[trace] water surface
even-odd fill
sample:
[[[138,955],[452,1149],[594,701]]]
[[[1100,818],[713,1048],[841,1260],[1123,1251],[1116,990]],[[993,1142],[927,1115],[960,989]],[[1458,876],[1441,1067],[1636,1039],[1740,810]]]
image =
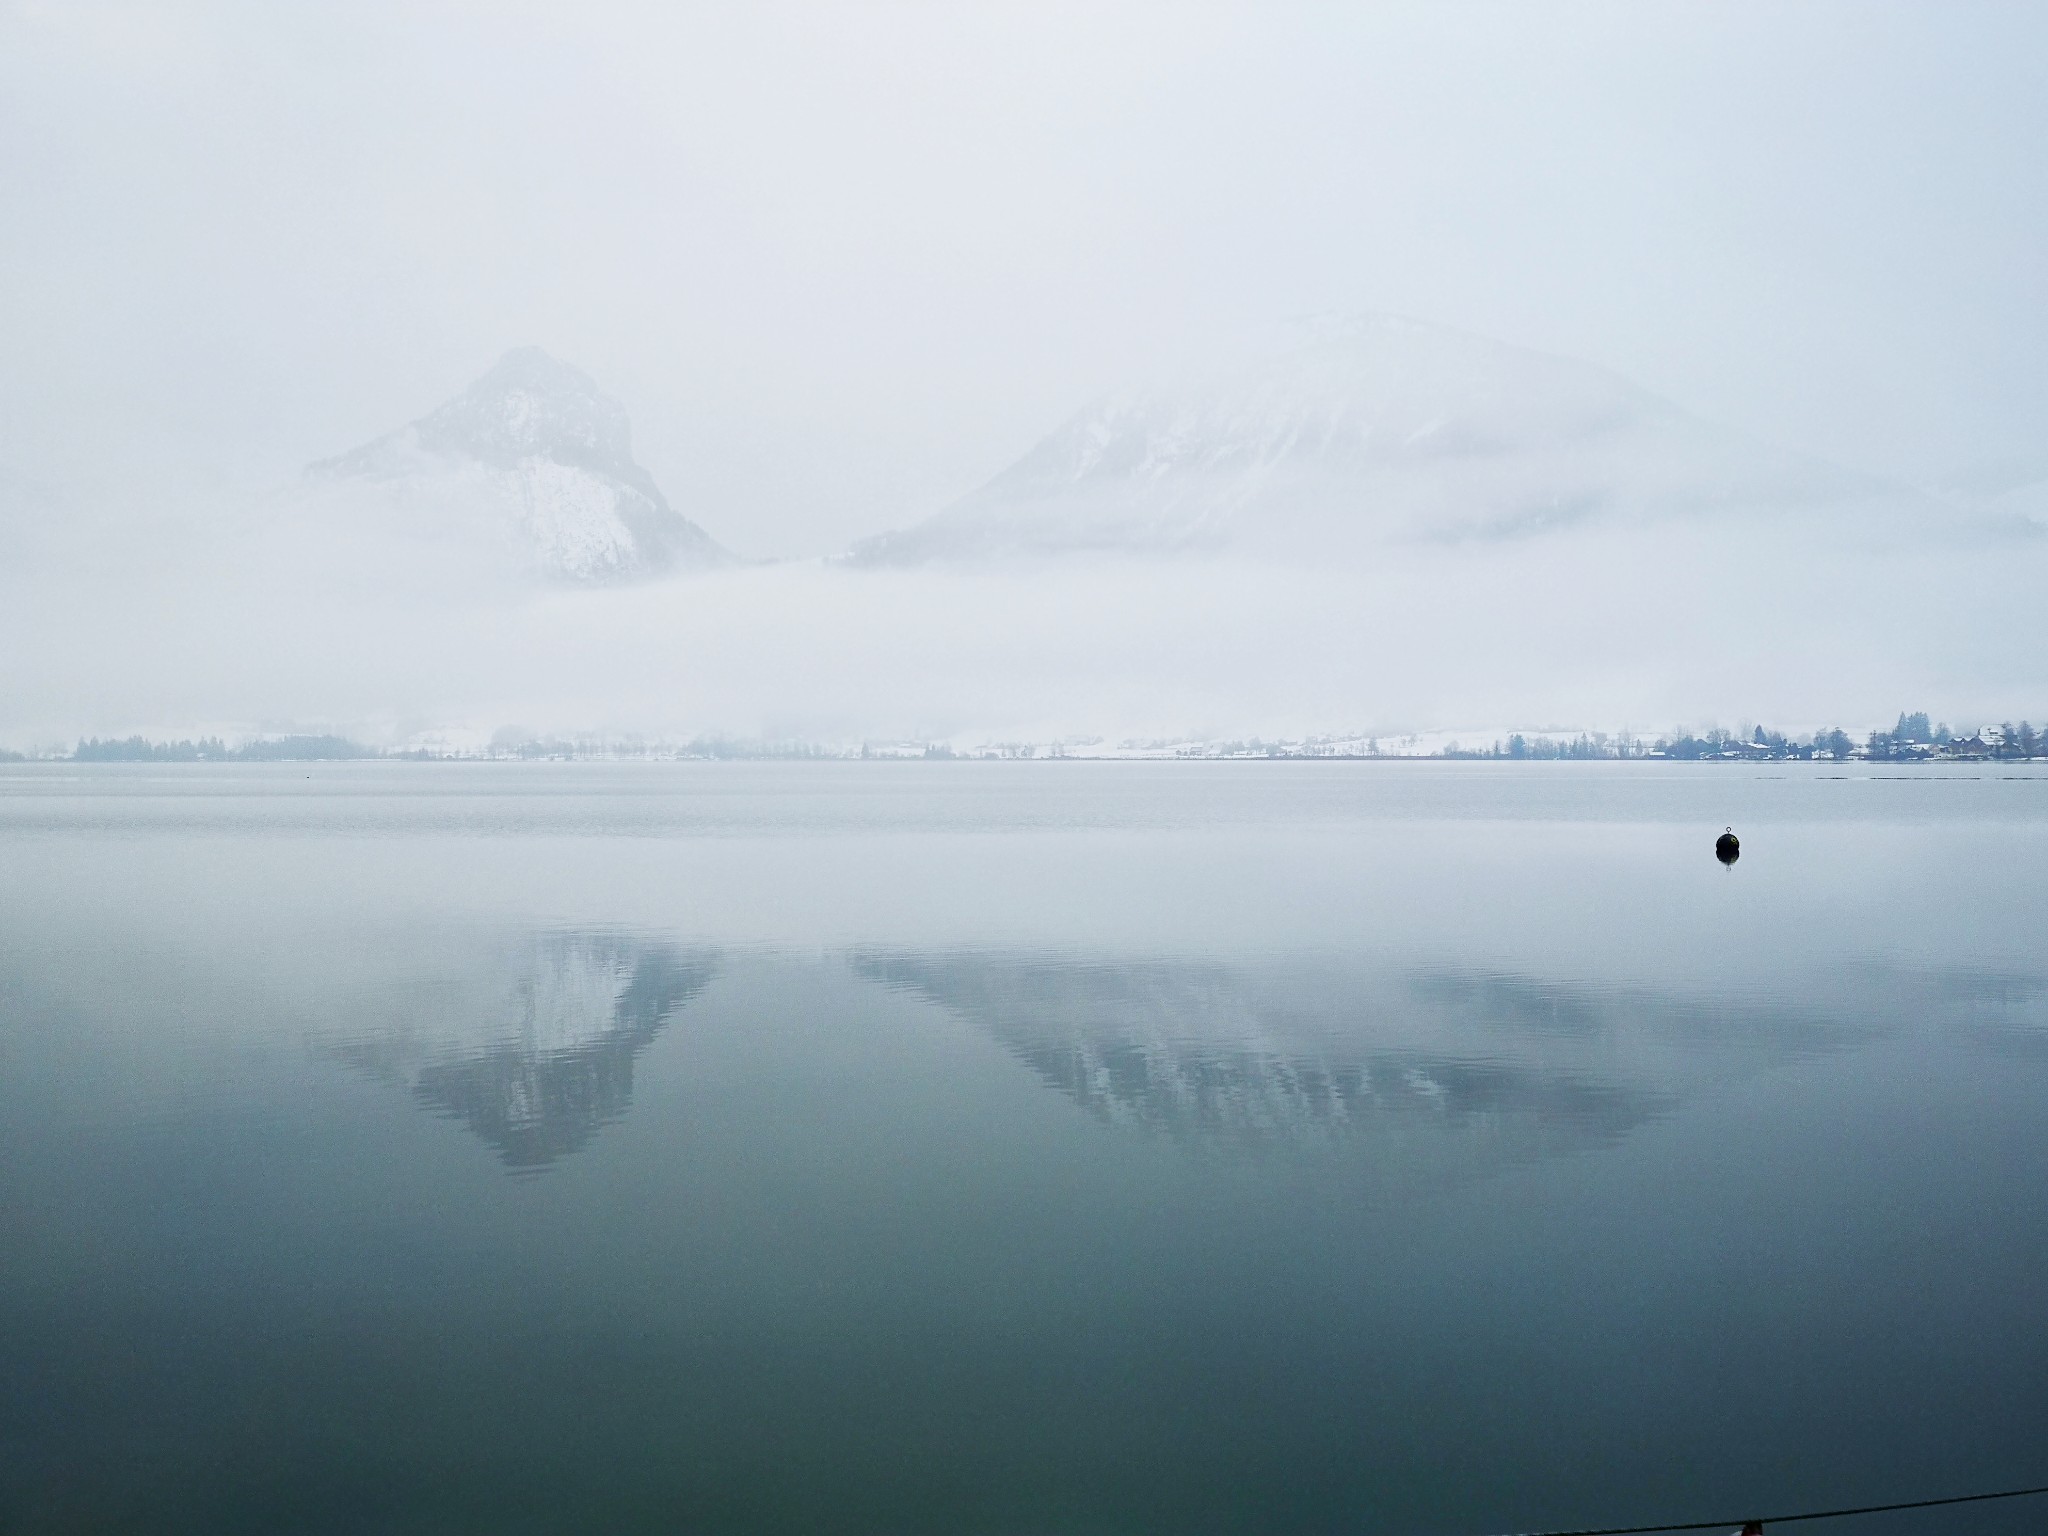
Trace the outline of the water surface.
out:
[[[0,766],[0,1531],[1501,1531],[1797,1509],[2048,1481],[2048,775],[2027,768],[1829,769],[1796,764],[964,763]],[[2038,1529],[2048,1511],[2010,1505],[1813,1529],[2002,1532]],[[1711,850],[1727,823],[1745,838],[1732,871]]]

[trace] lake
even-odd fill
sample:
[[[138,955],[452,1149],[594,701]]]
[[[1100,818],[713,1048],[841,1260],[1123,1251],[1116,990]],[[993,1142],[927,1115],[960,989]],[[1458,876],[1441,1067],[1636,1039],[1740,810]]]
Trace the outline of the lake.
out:
[[[1447,1536],[1786,1512],[2048,1483],[2048,781],[2040,766],[1357,763],[377,763],[253,765],[0,765],[0,1532],[1392,1532]],[[2048,1499],[1801,1527],[1896,1536],[2040,1530]],[[1731,869],[1712,850],[1726,824],[1743,836]]]

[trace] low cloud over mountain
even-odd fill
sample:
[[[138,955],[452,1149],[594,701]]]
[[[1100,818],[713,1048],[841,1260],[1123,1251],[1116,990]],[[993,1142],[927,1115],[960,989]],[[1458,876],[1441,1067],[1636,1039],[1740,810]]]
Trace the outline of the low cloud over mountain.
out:
[[[977,491],[921,524],[860,542],[851,554],[855,564],[902,565],[1074,554],[1081,551],[1238,553],[1316,563],[1363,558],[1388,544],[1524,537],[1591,523],[1640,525],[1709,515],[1831,516],[1907,524],[1940,514],[1932,499],[1753,441],[1704,421],[1600,368],[1413,321],[1367,315],[1316,317],[1279,326],[1202,359],[1163,381],[1115,394],[1083,410]]]
[[[2048,671],[2030,625],[2048,556],[2040,521],[1983,495],[1925,495],[1719,430],[1603,370],[1432,327],[1369,317],[1290,325],[1177,374],[1179,382],[1093,407],[951,511],[836,562],[741,563],[671,507],[632,456],[626,413],[582,374],[534,350],[516,352],[440,410],[314,471],[280,497],[163,496],[125,512],[71,494],[30,517],[0,567],[0,651],[24,658],[0,701],[0,747],[69,746],[80,737],[335,734],[374,744],[492,740],[503,727],[620,738],[1115,740],[1543,732],[1762,722],[1793,731],[1888,724],[1910,702],[1958,724],[2039,717]]]

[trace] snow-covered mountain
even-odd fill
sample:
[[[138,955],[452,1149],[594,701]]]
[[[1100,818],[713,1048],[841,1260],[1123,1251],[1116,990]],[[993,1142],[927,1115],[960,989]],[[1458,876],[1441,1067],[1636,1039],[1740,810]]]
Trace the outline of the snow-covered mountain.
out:
[[[477,535],[548,577],[584,583],[619,581],[675,570],[732,564],[735,558],[698,526],[671,508],[651,477],[632,457],[628,413],[585,374],[534,346],[511,351],[471,386],[427,416],[346,454],[309,466],[308,478],[346,498],[368,496],[400,520],[436,537]]]
[[[901,565],[1102,550],[1136,552],[1232,549],[1323,562],[1394,542],[1523,536],[1595,521],[1642,522],[1702,513],[1838,510],[1877,506],[1911,519],[1931,511],[1915,494],[1746,439],[1700,420],[1604,369],[1413,321],[1367,314],[1291,321],[1212,356],[1167,382],[1116,394],[1081,411],[986,485],[923,523],[861,542],[850,554],[856,564]]]

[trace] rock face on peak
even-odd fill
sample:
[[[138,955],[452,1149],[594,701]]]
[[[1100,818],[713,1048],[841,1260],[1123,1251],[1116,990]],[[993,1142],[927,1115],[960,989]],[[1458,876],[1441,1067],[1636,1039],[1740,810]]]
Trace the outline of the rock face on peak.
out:
[[[379,492],[415,521],[433,519],[495,535],[523,562],[549,577],[580,583],[600,583],[734,563],[734,558],[701,528],[671,508],[649,474],[632,457],[628,413],[582,372],[534,346],[513,350],[463,392],[412,424],[306,471],[316,481]]]
[[[1727,508],[1758,510],[1866,497],[1876,488],[1854,476],[1724,431],[1598,367],[1388,315],[1322,316],[1270,328],[1161,382],[1113,395],[1081,411],[984,486],[921,524],[861,542],[849,555],[854,564],[899,565],[1057,555],[1086,551],[1153,553],[1231,549],[1314,561],[1362,554],[1384,543],[1526,536],[1594,520],[1639,521]]]

